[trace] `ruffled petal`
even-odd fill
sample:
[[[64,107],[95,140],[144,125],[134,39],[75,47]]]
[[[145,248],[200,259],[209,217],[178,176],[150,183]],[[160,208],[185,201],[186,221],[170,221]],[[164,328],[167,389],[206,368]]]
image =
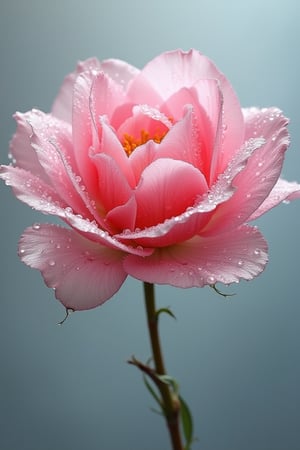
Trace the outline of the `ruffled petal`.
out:
[[[280,178],[269,195],[259,207],[254,212],[249,218],[248,221],[251,221],[256,219],[269,210],[277,205],[282,202],[288,202],[296,199],[300,199],[300,185],[296,182],[289,182]]]
[[[15,165],[37,176],[47,183],[49,179],[38,159],[35,150],[31,147],[32,125],[35,121],[36,116],[40,116],[42,113],[38,111],[34,110],[24,114],[17,112],[14,116],[17,123],[17,129],[10,143],[10,150],[11,156]]]
[[[167,219],[178,215],[183,212],[189,207],[193,206],[199,196],[203,195],[207,190],[207,185],[204,177],[199,171],[189,164],[184,162],[170,159],[159,159],[146,168],[142,174],[141,179],[135,191],[137,207],[136,227],[141,228],[149,227],[159,223],[163,223]]]
[[[19,253],[21,260],[30,267],[40,270],[48,287],[54,288],[56,297],[66,308],[74,310],[87,310],[100,305],[113,296],[119,289],[127,276],[123,267],[123,253],[115,250],[109,249],[84,238],[74,231],[53,225],[36,225],[26,229],[20,240]]]
[[[17,167],[2,165],[4,166],[0,166],[0,178],[4,180],[7,185],[12,187],[14,193],[17,198],[31,207],[46,214],[60,215],[60,211],[64,208],[68,206],[61,198],[54,189],[47,184],[40,178],[25,170]]]
[[[255,115],[248,116],[247,122],[247,135],[250,136],[250,128],[252,131],[252,136],[262,136],[265,140],[265,144],[256,150],[250,158],[244,170],[235,178],[234,183],[236,191],[233,197],[227,202],[219,207],[214,217],[213,222],[208,225],[208,233],[213,234],[219,231],[223,231],[232,229],[247,221],[249,218],[268,196],[276,183],[280,175],[284,158],[284,154],[289,144],[289,137],[287,129],[287,119],[277,110],[272,108],[259,111],[256,110]]]
[[[35,150],[38,160],[41,166],[46,174],[51,186],[66,204],[78,213],[91,218],[88,204],[85,203],[86,195],[82,192],[86,187],[80,184],[81,178],[76,173],[77,168],[73,157],[71,139],[70,133],[67,133],[65,129],[65,123],[60,121],[52,116],[40,112],[34,118],[31,123],[32,131],[30,138],[32,148]],[[67,127],[68,132],[70,127]]]
[[[244,226],[229,233],[217,235],[205,238],[198,236],[180,244],[156,250],[150,257],[142,258],[131,256],[127,256],[124,261],[124,266],[129,275],[146,282],[161,284],[169,284],[180,288],[201,287],[208,285],[212,285],[217,282],[228,283],[237,282],[241,279],[250,280],[262,272],[268,260],[266,243],[260,232],[255,228]]]
[[[53,215],[59,217],[72,227],[92,241],[97,242],[108,247],[121,250],[125,252],[143,255],[151,254],[153,250],[149,249],[145,249],[141,247],[135,248],[130,245],[126,245],[120,242],[106,231],[100,229],[96,221],[85,218],[73,212],[69,205],[63,203],[61,199],[54,190],[37,177],[32,176],[32,174],[21,169],[10,166],[0,166],[0,177],[4,180],[6,184],[12,187],[17,198],[37,210],[45,214]]]

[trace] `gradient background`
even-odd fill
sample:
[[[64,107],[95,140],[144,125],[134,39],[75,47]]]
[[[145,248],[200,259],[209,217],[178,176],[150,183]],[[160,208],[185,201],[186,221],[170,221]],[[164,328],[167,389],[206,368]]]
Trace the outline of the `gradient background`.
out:
[[[17,241],[24,228],[35,221],[53,221],[51,217],[41,216],[14,199],[9,189],[2,184],[0,189],[1,203],[0,396],[0,448],[4,450],[148,450],[169,448],[167,433],[160,418],[148,409],[154,404],[143,384],[139,372],[125,363],[132,354],[144,361],[150,356],[140,283],[130,278],[110,302],[92,311],[74,314],[62,327],[56,325],[64,316],[64,310],[43,283],[39,272],[29,269],[19,261],[16,253]],[[231,81],[244,106],[279,106],[291,120],[292,145],[287,154],[284,175],[287,179],[300,181],[299,54],[300,30],[299,0],[199,1],[176,2],[169,0],[135,1],[3,0],[0,7],[0,118],[1,162],[7,163],[8,142],[15,128],[11,115],[17,110],[24,111],[36,107],[48,111],[64,76],[74,68],[77,60],[93,56],[122,58],[139,67],[163,50],[195,47],[211,57]],[[300,398],[299,393],[300,365],[299,240],[300,204],[296,202],[288,206],[283,204],[258,222],[270,245],[270,263],[262,275],[250,283],[243,282],[227,289],[237,295],[226,300],[207,288],[184,290],[161,286],[156,290],[159,306],[171,306],[178,320],[164,316],[161,321],[168,370],[180,381],[182,394],[189,403],[194,414],[196,441],[193,450],[300,450]]]

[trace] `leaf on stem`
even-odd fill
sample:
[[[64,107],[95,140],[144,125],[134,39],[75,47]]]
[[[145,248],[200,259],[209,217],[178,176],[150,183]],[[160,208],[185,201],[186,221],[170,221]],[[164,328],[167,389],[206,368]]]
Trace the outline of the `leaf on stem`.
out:
[[[183,432],[185,437],[186,443],[185,450],[190,450],[193,439],[193,421],[191,413],[189,408],[187,404],[180,395],[179,397],[180,403],[180,414]]]
[[[161,411],[157,411],[152,409],[153,411],[162,415],[163,415],[163,406],[160,398],[151,385],[148,381],[146,376],[144,374],[143,376],[143,380],[146,387],[150,393],[151,395],[160,407],[161,409]]]
[[[161,313],[165,313],[167,314],[176,320],[176,316],[174,314],[168,307],[163,307],[165,308],[161,308],[156,311],[156,316],[157,320],[158,318]]]

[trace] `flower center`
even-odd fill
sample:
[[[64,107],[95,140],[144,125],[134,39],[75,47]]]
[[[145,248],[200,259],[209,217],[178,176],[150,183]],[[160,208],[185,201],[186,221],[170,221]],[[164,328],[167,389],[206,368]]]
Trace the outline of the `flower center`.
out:
[[[152,136],[151,136],[149,132],[142,129],[140,133],[140,137],[137,138],[129,134],[125,133],[123,136],[123,140],[122,144],[127,156],[130,156],[131,154],[135,149],[137,147],[143,144],[144,144],[150,140],[152,140],[156,143],[160,143],[168,132],[168,130],[163,132],[157,133]]]

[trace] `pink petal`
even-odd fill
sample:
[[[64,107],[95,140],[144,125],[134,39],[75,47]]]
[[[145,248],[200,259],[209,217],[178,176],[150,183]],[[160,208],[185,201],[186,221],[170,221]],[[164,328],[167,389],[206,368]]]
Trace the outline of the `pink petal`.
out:
[[[64,208],[68,206],[60,197],[55,190],[38,177],[23,169],[11,166],[0,166],[0,177],[4,180],[7,185],[11,186],[16,197],[33,208],[46,214],[60,215],[60,213]]]
[[[120,170],[114,159],[106,154],[102,153],[94,156],[93,159],[98,172],[99,184],[98,208],[102,209],[104,215],[110,212],[109,219],[110,217],[110,223],[115,214],[113,210],[126,204],[128,205],[132,204],[132,210],[126,210],[126,214],[123,208],[124,215],[123,219],[119,215],[122,210],[118,209],[118,225],[112,222],[111,225],[118,226],[122,223],[121,231],[125,228],[132,228],[135,221],[135,202],[128,204],[129,199],[133,197],[133,192],[124,175]]]
[[[100,64],[100,69],[112,79],[116,83],[123,87],[124,90],[126,90],[128,83],[139,74],[140,70],[124,61],[116,59],[109,59],[103,60]]]
[[[71,73],[65,77],[65,78],[57,96],[55,99],[51,109],[52,114],[59,119],[71,124],[72,120],[72,108],[73,90],[74,84],[76,77],[76,73]]]
[[[129,245],[126,245],[120,242],[106,231],[100,229],[97,223],[74,213],[69,205],[63,203],[57,193],[37,177],[32,176],[32,174],[21,169],[10,166],[0,166],[0,176],[6,183],[12,187],[17,198],[26,203],[33,208],[45,214],[50,214],[59,217],[71,226],[89,239],[111,248],[122,250],[124,252],[136,254],[152,254],[152,249],[135,248]]]
[[[65,77],[64,81],[54,102],[52,108],[52,114],[58,118],[62,120],[71,124],[72,122],[72,116],[73,94],[74,84],[77,77],[81,72],[88,71],[99,70],[100,65],[99,61],[95,58],[90,58],[85,61],[79,62],[75,71]]]
[[[213,140],[211,130],[211,126],[204,112],[196,106],[196,110],[191,106],[185,107],[185,109],[183,118],[176,123],[174,125],[162,141],[157,149],[155,159],[162,158],[171,158],[184,161],[189,163],[200,170],[207,178],[209,181],[209,171],[210,159],[213,146]]]
[[[36,225],[31,228],[27,228],[20,240],[19,253],[22,261],[30,267],[40,270],[47,286],[55,289],[56,298],[67,308],[75,310],[84,310],[93,308],[100,305],[110,298],[119,290],[127,275],[123,268],[123,253],[118,251],[109,249],[86,239],[74,231],[53,225]]]
[[[245,167],[250,156],[256,150],[264,144],[264,139],[258,138],[248,141],[238,154],[234,157],[224,173],[217,180],[208,193],[199,198],[195,205],[187,208],[184,212],[180,214],[154,226],[132,232],[128,232],[115,236],[122,240],[133,240],[138,244],[151,247],[171,245],[177,242],[181,242],[192,237],[196,234],[202,233],[210,217],[214,222],[215,210],[219,205],[228,201],[234,194],[233,180]]]
[[[95,74],[93,80],[91,88],[90,99],[90,106],[96,128],[99,123],[99,117],[103,115],[107,115],[110,120],[114,111],[118,105],[122,104],[125,100],[125,95],[122,86],[119,85],[102,72],[97,73],[99,74]]]
[[[90,240],[98,243],[113,249],[117,249],[130,254],[136,254],[141,256],[145,256],[153,253],[153,249],[148,248],[144,248],[141,246],[137,246],[127,245],[119,241],[116,237],[111,235],[106,231],[100,229],[95,221],[90,221],[87,219],[83,218],[79,215],[73,214],[74,213],[67,208],[64,212],[65,219],[66,223],[67,223],[85,237]]]
[[[47,175],[49,183],[61,198],[63,202],[73,209],[78,213],[82,214],[91,218],[88,211],[88,208],[83,199],[84,195],[82,191],[83,186],[79,186],[79,176],[73,173],[77,170],[72,154],[71,135],[66,133],[65,127],[65,123],[58,120],[49,115],[39,113],[38,120],[32,121],[31,146],[35,151],[39,162],[44,171]]]
[[[144,145],[138,146],[134,151],[129,157],[130,166],[134,175],[135,185],[138,184],[142,173],[146,168],[148,166],[153,162],[156,156],[161,144],[158,144],[151,140]]]
[[[115,234],[120,230],[133,230],[135,225],[136,219],[136,212],[137,208],[136,201],[135,197],[132,195],[127,202],[121,205],[117,206],[113,209],[109,211],[105,219],[108,223],[113,225],[113,230]]]
[[[90,149],[93,144],[93,124],[90,109],[90,96],[93,79],[92,73],[85,72],[77,77],[74,87],[73,110],[73,118],[72,122],[73,138],[74,154],[79,173],[83,180],[83,182],[91,196],[95,198],[97,191],[97,174],[94,166],[90,159],[89,154]]]
[[[155,107],[159,106],[163,101],[163,99],[153,87],[147,78],[146,78],[141,71],[136,77],[132,79],[132,81],[128,84],[127,95],[129,102],[136,104],[146,104],[150,106]]]
[[[163,223],[166,219],[176,216],[184,211],[189,207],[193,206],[198,197],[202,195],[207,189],[207,184],[202,174],[191,165],[184,162],[170,159],[159,159],[146,168],[142,174],[141,179],[135,191],[137,206],[137,213],[136,226],[139,228],[149,227],[159,223]]]
[[[252,129],[252,135],[261,136],[266,140],[265,144],[256,150],[250,158],[244,170],[235,178],[234,183],[236,191],[233,197],[227,202],[220,206],[214,218],[214,222],[208,226],[208,232],[214,234],[219,231],[229,230],[238,226],[248,220],[249,218],[268,196],[279,178],[284,158],[284,154],[289,143],[289,135],[286,127],[287,121],[278,110],[270,109],[260,111],[247,122],[248,137],[250,135],[249,130]]]
[[[34,110],[24,114],[17,112],[14,116],[17,123],[17,129],[10,143],[10,151],[15,165],[39,177],[45,182],[49,182],[49,179],[38,159],[35,150],[31,147],[32,123],[44,113]]]
[[[224,155],[228,152],[232,155],[234,151],[239,149],[244,139],[244,123],[238,99],[227,79],[206,56],[202,55],[197,50],[190,50],[188,53],[178,50],[164,53],[160,55],[148,63],[138,76],[135,78],[130,87],[130,95],[136,87],[139,94],[143,96],[143,90],[147,90],[150,85],[155,93],[155,98],[152,102],[146,100],[142,97],[142,102],[155,106],[155,104],[160,104],[157,98],[159,95],[164,102],[172,95],[183,87],[191,87],[201,79],[214,79],[219,81],[224,100],[223,123],[224,128],[223,141]]]
[[[128,182],[131,187],[135,187],[136,183],[134,175],[132,170],[127,156],[124,149],[117,136],[115,132],[112,128],[107,122],[104,117],[100,117],[101,131],[101,139],[100,143],[99,152],[105,154],[113,159],[116,163],[121,171],[124,175]],[[90,159],[93,161],[93,154]],[[95,152],[94,155],[98,153]]]
[[[279,179],[267,198],[264,201],[253,213],[248,220],[249,221],[255,220],[270,209],[276,206],[282,202],[288,202],[292,200],[300,198],[300,184],[293,182],[289,182],[282,179]]]
[[[132,276],[138,279],[152,283],[167,284],[183,288],[196,287],[201,287],[221,282],[226,284],[238,281],[242,279],[250,280],[262,272],[267,262],[267,244],[259,231],[254,228],[244,226],[229,233],[217,235],[206,238],[199,236],[191,239],[180,244],[156,250],[151,256],[143,258],[129,255],[125,258],[124,265],[126,271]]]
[[[221,160],[223,159],[222,144],[220,137],[222,137],[220,131],[222,123],[223,105],[223,99],[218,80],[210,79],[209,80],[200,79],[191,88],[183,88],[173,94],[161,108],[164,112],[166,110],[169,116],[177,119],[181,118],[183,111],[190,109],[193,111],[193,130],[190,134],[194,141],[198,141],[198,145],[194,143],[193,148],[194,160],[197,156],[198,162],[196,165],[205,173],[210,184],[215,181],[219,166],[223,164]],[[188,105],[194,108],[186,108]],[[231,151],[229,157],[233,156]]]

